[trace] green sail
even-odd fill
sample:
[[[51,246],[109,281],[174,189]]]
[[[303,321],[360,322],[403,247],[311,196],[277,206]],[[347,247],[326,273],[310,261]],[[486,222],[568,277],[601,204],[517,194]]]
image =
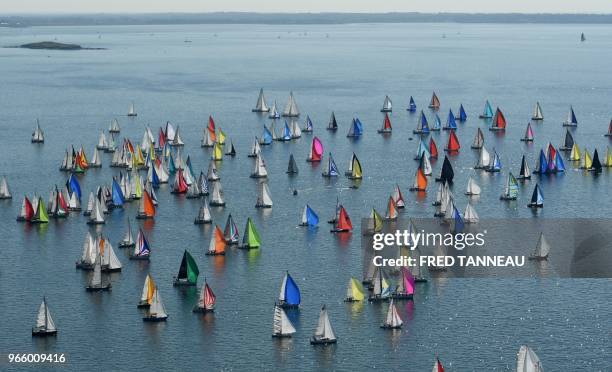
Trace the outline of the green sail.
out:
[[[39,198],[38,204],[37,211],[33,219],[35,222],[42,223],[48,223],[49,219],[48,218],[47,212],[42,198]]]
[[[247,225],[245,229],[245,233],[243,237],[243,241],[244,245],[246,245],[250,248],[259,248],[261,243],[259,234],[258,233],[253,222],[252,222],[251,218],[247,218]]]
[[[199,270],[195,261],[191,255],[186,251],[187,267],[187,277],[190,283],[196,283],[199,274]]]

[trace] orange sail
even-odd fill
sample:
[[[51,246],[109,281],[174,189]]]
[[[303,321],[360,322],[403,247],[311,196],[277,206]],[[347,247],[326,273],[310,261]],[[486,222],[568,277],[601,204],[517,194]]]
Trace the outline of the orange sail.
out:
[[[450,130],[449,138],[446,149],[448,151],[455,152],[459,151],[460,147],[460,144],[454,130]]]
[[[425,191],[427,186],[427,179],[422,168],[418,167],[416,174],[415,184],[413,188],[414,191]]]
[[[353,227],[350,218],[348,214],[343,206],[341,206],[338,220],[337,225],[337,229],[340,230],[347,231],[351,231]]]
[[[215,229],[215,253],[219,254],[223,254],[225,253],[226,245],[227,244],[223,233],[219,227],[218,224]]]
[[[146,190],[143,191],[144,207],[144,214],[148,217],[154,217],[156,212],[155,207],[151,198],[149,194]]]
[[[209,116],[208,130],[210,135],[211,140],[214,142],[216,142],[216,129],[214,121],[212,117],[213,116]]]
[[[492,129],[503,130],[505,130],[506,126],[506,120],[502,112],[498,107],[494,116],[492,125]]]
[[[437,146],[433,138],[430,138],[429,149],[431,159],[432,158],[437,158],[438,156],[438,151]]]
[[[433,92],[430,104],[429,103],[429,108],[434,109],[436,110],[440,108],[440,101],[435,92]]]

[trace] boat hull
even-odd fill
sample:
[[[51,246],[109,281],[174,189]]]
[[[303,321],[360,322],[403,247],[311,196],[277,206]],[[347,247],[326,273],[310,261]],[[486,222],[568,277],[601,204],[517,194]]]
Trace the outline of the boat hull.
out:
[[[133,243],[128,243],[120,242],[118,245],[119,248],[130,248],[135,246],[135,243],[131,242]]]
[[[40,329],[32,328],[32,336],[35,337],[39,337],[56,336],[57,334],[57,330],[49,331],[44,329]]]
[[[200,220],[196,219],[195,221],[194,219],[194,224],[198,225],[207,224],[211,224],[212,222],[212,220]]]
[[[211,206],[216,207],[221,207],[225,206],[226,203],[224,202],[216,202],[212,201],[208,204]]]
[[[109,282],[109,284],[101,286],[88,286],[86,287],[86,291],[91,292],[108,291],[111,289],[111,285]]]
[[[401,325],[399,326],[395,326],[384,324],[379,327],[382,329],[392,329],[390,330],[397,329],[401,329]]]
[[[310,341],[310,344],[313,345],[327,345],[336,344],[337,342],[337,340],[336,339],[330,340],[332,339],[318,339],[314,337],[312,337]]]
[[[153,216],[149,216],[145,214],[138,214],[136,217],[136,219],[151,219],[155,218]]]
[[[210,251],[205,253],[206,256],[225,256],[225,252],[210,252]]]
[[[148,261],[150,260],[150,256],[149,255],[143,256],[130,255],[129,258],[129,260],[144,261]]]
[[[175,278],[173,282],[173,286],[196,286],[197,283],[195,282],[190,282],[186,280],[183,280]]]
[[[394,299],[407,299],[405,300],[413,299],[413,294],[403,293],[397,293],[390,296]]]
[[[154,317],[148,316],[150,317],[144,317],[142,318],[144,322],[165,322],[167,319],[167,317]]]
[[[149,303],[145,301],[142,301],[138,303],[137,308],[150,308],[150,304]]]
[[[369,298],[368,296],[368,301],[371,302],[385,302],[389,301],[389,297],[374,296],[370,296]]]
[[[209,309],[196,306],[196,307],[193,308],[192,312],[197,313],[205,314],[206,313],[214,313],[214,307],[213,309]]]
[[[293,336],[290,334],[272,334],[272,337],[275,338],[290,338]]]

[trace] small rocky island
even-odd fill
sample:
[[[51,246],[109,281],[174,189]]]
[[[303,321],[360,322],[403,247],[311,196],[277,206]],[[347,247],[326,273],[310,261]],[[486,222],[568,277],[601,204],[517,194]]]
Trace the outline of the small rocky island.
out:
[[[80,46],[82,45],[74,44],[62,43],[50,41],[44,41],[42,42],[37,42],[24,44],[17,46],[20,48],[34,49],[57,50],[100,50],[105,48],[87,48]]]

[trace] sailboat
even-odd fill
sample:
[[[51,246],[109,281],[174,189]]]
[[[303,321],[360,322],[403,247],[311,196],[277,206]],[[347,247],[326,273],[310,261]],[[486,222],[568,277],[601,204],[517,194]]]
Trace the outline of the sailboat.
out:
[[[144,284],[140,300],[137,306],[139,308],[149,308],[151,304],[154,293],[156,289],[156,285],[151,275],[147,274]]]
[[[109,133],[113,134],[114,133],[120,133],[120,127],[117,119],[116,118],[112,120],[109,126]]]
[[[207,180],[210,181],[216,181],[220,180],[220,177],[218,173],[217,168],[214,161],[211,160],[209,163],[209,166],[207,170]]]
[[[140,229],[137,237],[137,241],[132,252],[129,257],[130,260],[149,260],[150,254],[150,246],[142,229]]]
[[[36,325],[32,329],[32,336],[57,336],[57,329],[49,310],[47,302],[45,297],[43,297],[43,300],[39,308],[38,315],[37,314]]]
[[[429,143],[429,157],[435,159],[439,158],[438,157],[438,149],[433,137],[431,137]]]
[[[314,137],[312,141],[312,146],[311,144],[310,152],[306,160],[308,162],[320,162],[322,158],[323,151],[324,151],[322,143],[318,137]]]
[[[491,106],[488,100],[486,100],[483,112],[480,116],[479,114],[479,118],[484,119],[489,119],[493,117],[493,111]]]
[[[20,211],[16,219],[18,221],[23,221],[30,222],[32,219],[34,215],[34,210],[32,204],[28,198],[28,197],[24,195],[24,196],[20,210]]]
[[[32,133],[31,142],[34,143],[44,143],[44,133],[41,128],[39,122],[38,118],[36,121],[36,126],[34,132]]]
[[[427,184],[428,182],[425,174],[423,169],[420,165],[416,171],[415,176],[415,180],[412,187],[408,190],[413,191],[426,191]]]
[[[533,129],[532,131],[531,123],[528,123],[526,129],[524,136],[521,139],[521,141],[528,142],[533,142],[534,138]]]
[[[311,345],[319,345],[336,344],[337,340],[331,325],[326,307],[327,306],[323,305],[319,317],[317,327],[310,341]]]
[[[289,158],[288,167],[286,173],[289,174],[297,174],[299,171],[296,162],[292,153],[291,153]]]
[[[384,101],[381,111],[385,113],[393,111],[392,110],[392,102],[388,95],[386,95]]]
[[[412,96],[410,96],[409,104],[407,110],[407,111],[412,112],[416,112],[417,107],[415,102]]]
[[[226,248],[227,244],[223,233],[218,225],[216,225],[214,230],[212,234],[211,233],[211,238],[208,250],[205,255],[214,256],[221,255],[225,255]]]
[[[109,282],[104,283],[102,280],[102,270],[101,257],[99,253],[96,257],[93,267],[93,273],[89,282],[88,286],[86,286],[86,290],[91,292],[100,291],[107,291],[111,289],[111,283]]]
[[[259,235],[251,218],[249,217],[246,224],[245,231],[243,236],[242,243],[238,248],[247,250],[260,248],[261,244],[261,240]]]
[[[251,110],[254,112],[269,112],[270,108],[267,106],[263,90],[263,88],[261,88],[259,94],[256,105],[254,109]]]
[[[504,191],[504,193],[500,196],[500,200],[516,200],[518,196],[518,183],[516,179],[513,175],[511,171],[510,173],[509,171],[506,184]]]
[[[454,129],[449,132],[449,136],[447,144],[445,150],[446,151],[450,153],[455,153],[459,152],[460,148],[461,147],[457,136]]]
[[[598,151],[599,150],[595,149],[593,155],[592,162],[592,166],[589,170],[595,172],[593,173],[597,174],[602,172],[602,166],[598,155]]]
[[[97,147],[95,147],[94,150],[92,158],[89,164],[89,167],[94,168],[98,168],[102,167],[101,158]]]
[[[338,128],[338,126],[336,118],[334,112],[332,111],[328,125],[326,129],[332,131],[336,131]]]
[[[351,277],[348,284],[347,291],[347,295],[344,301],[347,302],[354,302],[363,301],[365,298],[365,292],[362,283],[355,278]]]
[[[430,154],[428,146],[425,143],[422,138],[419,141],[419,143],[416,154],[414,158],[414,160],[418,160],[420,162],[422,157],[427,157],[429,158],[431,154]]]
[[[212,152],[211,160],[216,161],[222,161],[223,159],[223,146],[221,143],[217,142],[216,142],[213,148],[213,154]]]
[[[346,232],[350,232],[353,228],[352,223],[348,214],[345,208],[340,205],[337,219],[334,223],[334,228],[329,232],[335,233]]]
[[[500,172],[502,166],[500,158],[495,149],[494,150],[494,155],[489,167],[485,168],[485,171],[488,172],[493,173]]]
[[[480,195],[481,191],[481,189],[472,177],[470,177],[468,181],[467,188],[465,195],[471,196]]]
[[[174,277],[173,286],[195,286],[197,283],[197,278],[199,274],[199,270],[197,265],[195,261],[189,252],[185,249],[179,270],[178,276]]]
[[[105,131],[101,131],[100,134],[98,141],[98,143],[96,146],[97,149],[102,151],[106,151],[109,147],[108,141],[104,132]]]
[[[115,253],[113,248],[111,244],[107,239],[100,235],[97,240],[97,252],[99,252],[101,256],[101,267],[104,272],[118,272],[122,270],[122,266],[118,258]]]
[[[323,177],[336,177],[340,174],[339,173],[338,169],[332,155],[330,151],[329,155],[327,165],[322,174]],[[351,169],[351,173],[352,175],[352,171]]]
[[[415,279],[411,272],[404,266],[400,270],[401,276],[399,282],[396,288],[391,295],[392,299],[412,299],[414,295],[414,291]]]
[[[518,176],[517,179],[523,180],[527,179],[531,179],[531,172],[525,156],[524,154],[522,157],[520,171]]]
[[[430,130],[427,119],[423,111],[421,109],[419,116],[417,127],[413,132],[415,134],[426,134],[430,132]]]
[[[440,175],[435,181],[438,182],[447,182],[448,184],[452,184],[454,176],[454,171],[450,162],[449,157],[445,156]]]
[[[272,337],[276,337],[280,338],[287,337],[291,337],[296,331],[293,325],[287,316],[283,308],[275,304],[274,309],[273,328],[273,332]]]
[[[285,121],[284,126],[282,130],[281,134],[279,137],[275,138],[275,140],[284,142],[289,141],[293,138],[292,132],[290,127],[286,120]]]
[[[137,115],[136,111],[135,110],[134,103],[132,102],[129,107],[127,116],[130,117],[136,117]]]
[[[604,136],[608,137],[612,137],[612,118],[609,124],[608,131]]]
[[[395,204],[397,208],[401,209],[405,208],[405,202],[403,196],[399,187],[400,186],[396,184],[396,185],[393,192],[391,197],[392,197]]]
[[[467,224],[473,224],[478,223],[479,219],[479,217],[476,211],[472,205],[468,202],[465,209],[463,216],[463,222]]]
[[[2,176],[0,180],[0,200],[12,199],[12,195],[9,188],[8,182],[6,176]]]
[[[261,153],[257,154],[257,155],[254,167],[254,171],[251,173],[250,177],[253,178],[266,178],[268,174],[265,164],[265,162],[261,154]]]
[[[359,160],[355,154],[353,153],[351,164],[351,174],[347,177],[352,180],[362,179],[363,177],[361,164]]]
[[[278,299],[278,305],[283,308],[298,308],[301,301],[301,298],[299,289],[297,285],[291,276],[287,270],[283,278]]]
[[[455,130],[457,129],[457,125],[455,117],[452,111],[452,109],[449,109],[449,111],[445,125],[443,128],[443,130]]]
[[[543,234],[541,232],[535,249],[532,255],[528,256],[529,260],[547,260],[550,250],[550,246]]]
[[[573,137],[569,129],[566,129],[566,131],[564,139],[564,143],[560,146],[559,147],[559,151],[564,151],[564,152],[568,151],[572,151],[573,148],[575,144]]]
[[[126,231],[122,240],[118,243],[118,247],[121,248],[126,248],[133,247],[136,245],[135,244],[132,233],[130,221],[128,216],[127,221]]]
[[[156,288],[153,294],[150,305],[144,318],[143,316],[143,321],[148,322],[159,322],[166,321],[168,317],[165,307],[162,301],[161,296],[158,289]]]
[[[218,181],[213,183],[211,195],[211,199],[209,205],[211,206],[218,207],[222,207],[226,204],[223,197],[223,193],[221,183]]]
[[[139,208],[138,213],[136,217],[138,219],[153,219],[156,213],[156,210],[150,195],[147,190],[144,190],[141,198],[139,202]]]
[[[606,167],[612,167],[612,151],[610,147],[607,147],[606,155],[606,159],[603,166]]]
[[[225,155],[228,156],[232,157],[236,156],[236,151],[234,146],[233,141],[230,140],[230,145],[228,149],[229,150],[225,152]]]
[[[44,202],[42,198],[43,197],[38,197],[37,207],[35,208],[36,212],[32,218],[31,223],[39,224],[40,223],[48,223],[49,221],[47,213]]]
[[[270,208],[273,206],[273,202],[271,198],[269,188],[267,183],[263,182],[264,183],[260,183],[259,192],[256,204],[255,205],[256,208]]]
[[[381,215],[377,212],[375,208],[372,208],[372,210],[369,218],[367,224],[365,231],[363,231],[363,235],[373,235],[373,234],[381,232],[383,227],[383,219]]]
[[[541,121],[544,119],[542,110],[539,102],[536,102],[536,104],[534,108],[534,111],[532,116],[532,120],[537,121]]]
[[[489,153],[487,149],[483,146],[480,149],[479,154],[479,158],[477,163],[474,167],[474,169],[485,169],[489,167],[491,163],[491,158]]]
[[[393,299],[391,299],[388,309],[386,319],[380,327],[384,329],[397,329],[402,328],[403,322],[399,315],[396,307],[394,303]]]
[[[307,115],[305,120],[303,128],[301,130],[302,132],[307,133],[312,133],[313,131],[313,123],[309,115]]]
[[[356,117],[352,119],[352,122],[348,132],[347,135],[348,138],[355,138],[360,137],[363,133],[363,126],[361,122],[358,118],[356,118]]]
[[[306,204],[303,211],[300,222],[299,226],[303,226],[314,227],[318,225],[319,219],[319,218],[315,211],[307,204]]]
[[[433,92],[431,100],[428,106],[430,109],[437,110],[440,108],[440,101],[435,92]]]
[[[539,358],[533,350],[529,347],[525,345],[522,345],[517,355],[517,365],[516,372],[543,372],[542,364]]]
[[[566,119],[563,123],[563,126],[576,127],[578,124],[574,111],[572,106],[570,106],[570,110],[569,111]]]
[[[497,108],[492,120],[491,127],[489,127],[489,130],[494,131],[505,131],[507,124],[506,120],[502,112],[499,108]]]
[[[300,115],[299,109],[298,108],[292,91],[290,94],[287,103],[283,111],[283,115],[281,116],[290,117],[296,117]]]
[[[531,199],[530,204],[529,202],[528,207],[533,208],[542,208],[544,199],[540,189],[539,184],[536,183]]]
[[[432,372],[443,372],[445,371],[443,367],[441,362],[440,361],[437,357],[433,367]]]
[[[237,245],[239,242],[239,234],[238,229],[233,219],[231,214],[229,214],[227,218],[224,230],[224,236],[227,244],[230,245]]]
[[[281,117],[280,113],[278,111],[276,102],[275,100],[272,107],[269,111],[269,115],[267,116],[271,119],[277,119]]]
[[[458,121],[461,122],[465,122],[467,119],[467,114],[462,104],[461,103],[458,111],[458,115],[454,118]]]
[[[216,297],[214,293],[210,287],[205,278],[205,283],[201,290],[197,305],[193,308],[193,312],[198,313],[210,313],[214,312],[216,301]]]
[[[394,202],[393,197],[390,196],[387,204],[387,208],[386,212],[385,217],[386,220],[390,220],[392,221],[397,220],[398,216],[398,209]]]
[[[100,200],[96,198],[94,202],[94,208],[91,213],[87,222],[87,224],[94,225],[100,224],[104,224],[105,220],[103,214],[102,207],[100,203]]]
[[[392,128],[391,123],[389,117],[387,113],[385,113],[385,117],[383,121],[382,128],[378,130],[378,133],[383,134],[389,134],[392,132]]]
[[[376,271],[373,277],[373,290],[372,294],[368,298],[368,302],[374,302],[387,301],[391,296],[391,290],[390,285],[388,281],[384,272],[384,268],[384,266],[376,267]]]
[[[194,221],[194,224],[208,224],[212,223],[212,219],[211,214],[209,207],[208,200],[204,197],[202,204]]]

